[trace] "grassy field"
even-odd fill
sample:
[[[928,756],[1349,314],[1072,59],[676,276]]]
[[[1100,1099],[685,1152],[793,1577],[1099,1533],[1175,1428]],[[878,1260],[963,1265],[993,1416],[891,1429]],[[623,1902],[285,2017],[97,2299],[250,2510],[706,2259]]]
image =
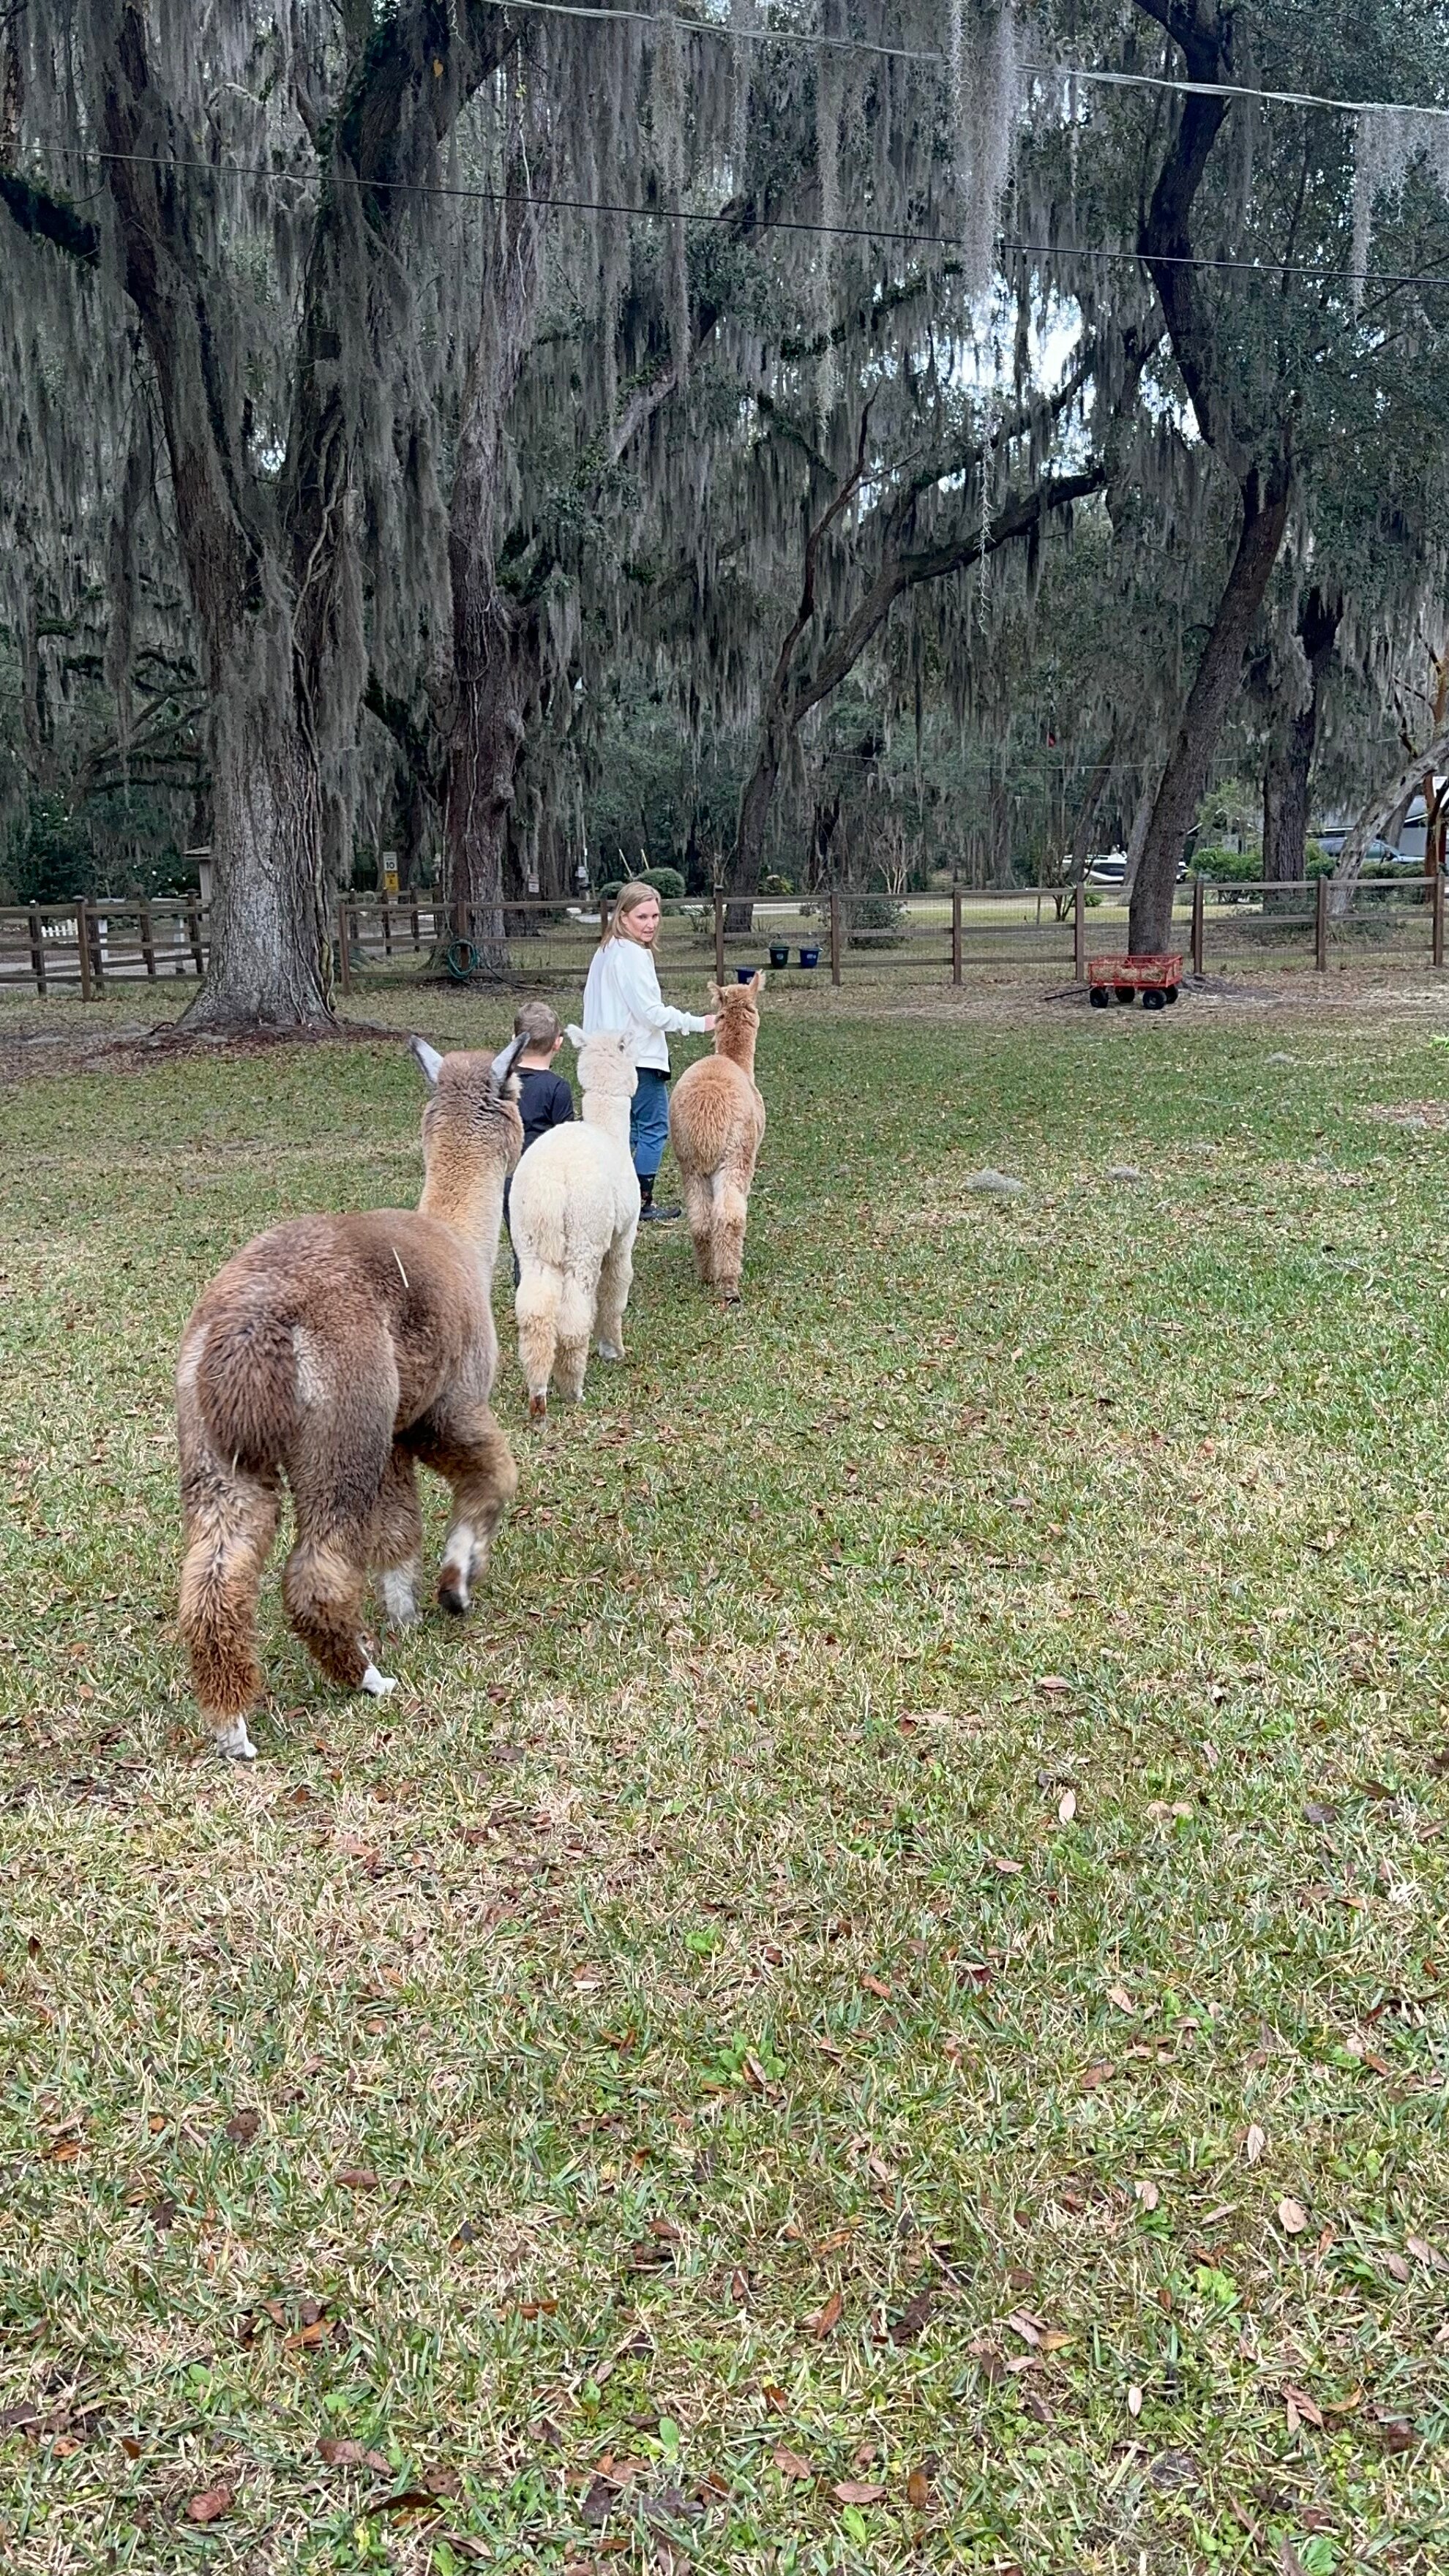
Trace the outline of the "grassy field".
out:
[[[519,1502],[466,1633],[430,1620],[389,1655],[401,1687],[383,1712],[323,1687],[267,1600],[261,1760],[237,1775],[201,1749],[177,1658],[170,1359],[191,1299],[223,1254],[283,1212],[411,1200],[419,1180],[417,1073],[390,1042],[48,1075],[5,1093],[0,1828],[7,1885],[0,1992],[0,2565],[20,2576],[117,2569],[878,2571],[922,2567],[1050,2576],[1442,2570],[1449,2552],[1445,1492],[1449,1055],[1433,1008],[1093,1014],[1064,1006],[882,1013],[767,1000],[759,1069],[771,1112],[739,1312],[704,1301],[677,1230],[641,1243],[627,1369],[593,1368],[583,1412],[526,1430],[505,1313],[501,1409],[523,1467]],[[503,1014],[450,996],[429,1009],[436,1040],[496,1043]],[[1027,1184],[1007,1202],[968,1188],[985,1164]]]

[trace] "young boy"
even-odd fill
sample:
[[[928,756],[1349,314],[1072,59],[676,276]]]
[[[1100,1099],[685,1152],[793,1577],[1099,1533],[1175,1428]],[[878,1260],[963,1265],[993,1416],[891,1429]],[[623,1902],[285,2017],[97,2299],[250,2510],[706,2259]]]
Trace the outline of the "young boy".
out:
[[[564,1040],[561,1024],[551,1008],[540,1002],[527,1002],[517,1011],[514,1023],[514,1038],[525,1037],[529,1041],[514,1062],[520,1085],[518,1105],[523,1127],[523,1152],[549,1129],[572,1120],[575,1111],[569,1083],[551,1068]],[[507,1223],[511,1180],[505,1182],[503,1209]],[[514,1286],[518,1285],[519,1267],[514,1256]]]

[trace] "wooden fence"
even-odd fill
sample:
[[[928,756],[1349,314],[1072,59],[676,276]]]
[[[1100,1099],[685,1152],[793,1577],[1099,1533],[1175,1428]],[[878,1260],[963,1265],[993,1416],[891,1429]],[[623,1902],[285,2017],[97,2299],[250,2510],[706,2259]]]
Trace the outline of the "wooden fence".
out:
[[[1040,972],[1055,980],[1085,980],[1090,954],[1126,949],[1127,909],[1112,890],[968,889],[905,899],[830,890],[814,900],[757,899],[748,931],[733,926],[739,910],[725,894],[667,907],[659,940],[662,974],[694,982],[765,968],[792,985],[867,981],[901,988],[962,985],[969,979]],[[1405,873],[1392,879],[1361,881],[1341,906],[1332,882],[1223,884],[1198,878],[1177,889],[1171,938],[1191,972],[1251,975],[1369,959],[1410,971],[1445,963],[1445,879]],[[581,988],[607,911],[533,899],[470,911],[404,895],[340,898],[333,945],[337,983],[343,995],[424,975],[553,991]],[[202,976],[209,947],[210,911],[192,898],[0,907],[0,988],[77,993],[82,1000],[144,983]]]

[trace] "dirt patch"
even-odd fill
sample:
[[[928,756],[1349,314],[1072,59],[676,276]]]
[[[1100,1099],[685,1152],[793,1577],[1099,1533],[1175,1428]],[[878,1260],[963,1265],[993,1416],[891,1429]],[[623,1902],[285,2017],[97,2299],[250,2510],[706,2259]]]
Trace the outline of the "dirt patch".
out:
[[[381,1023],[351,1020],[307,1029],[262,1029],[229,1033],[184,1028],[178,1023],[102,1025],[79,1017],[60,1026],[0,1030],[0,1084],[18,1084],[29,1078],[67,1076],[95,1071],[137,1073],[175,1061],[241,1059],[270,1054],[279,1049],[398,1042],[399,1030]]]

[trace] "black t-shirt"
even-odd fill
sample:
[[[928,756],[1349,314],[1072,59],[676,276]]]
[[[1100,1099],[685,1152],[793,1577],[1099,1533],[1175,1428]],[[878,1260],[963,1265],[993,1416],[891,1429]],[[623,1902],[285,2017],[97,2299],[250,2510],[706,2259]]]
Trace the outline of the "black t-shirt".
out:
[[[549,1068],[521,1068],[518,1075],[520,1090],[518,1105],[523,1127],[523,1148],[524,1152],[549,1129],[572,1120],[574,1115],[573,1098],[568,1082]]]

